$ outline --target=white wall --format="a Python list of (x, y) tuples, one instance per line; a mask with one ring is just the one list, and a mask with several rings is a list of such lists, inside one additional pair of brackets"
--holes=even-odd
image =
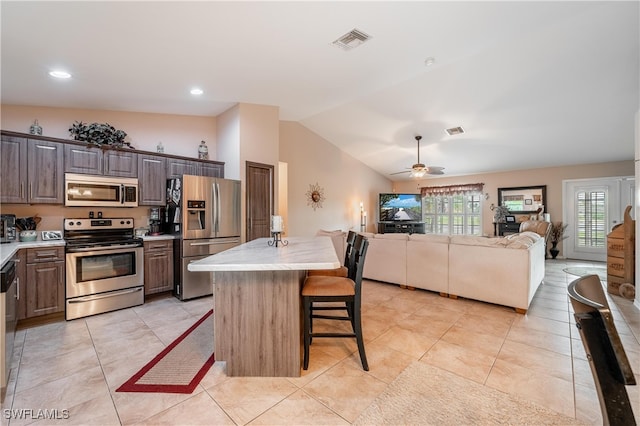
[[(289, 235), (304, 236), (314, 235), (319, 229), (330, 230), (339, 229), (346, 230), (350, 229), (359, 230), (359, 202), (363, 203), (370, 216), (374, 218), (380, 192), (389, 192), (392, 187), (392, 182), (355, 159), (341, 151), (337, 147), (296, 122), (280, 121), (280, 161), (288, 163), (288, 222), (287, 227)], [(322, 204), (322, 208), (313, 209), (308, 203), (306, 193), (312, 185), (317, 184), (323, 188), (325, 199)], [(369, 219), (367, 230), (371, 232), (375, 231), (375, 223)]]
[(72, 139), (68, 130), (75, 121), (107, 123), (127, 133), (127, 140), (137, 149), (155, 152), (158, 143), (162, 141), (166, 153), (188, 157), (198, 158), (198, 147), (202, 140), (206, 141), (209, 151), (209, 159), (223, 161), (216, 157), (217, 148), (216, 131), (216, 117), (176, 115), (100, 110), (91, 110), (26, 106), (2, 105), (0, 120), (0, 126), (2, 130), (6, 130), (27, 133), (34, 120), (38, 120), (43, 129), (43, 136), (54, 137), (64, 139)]

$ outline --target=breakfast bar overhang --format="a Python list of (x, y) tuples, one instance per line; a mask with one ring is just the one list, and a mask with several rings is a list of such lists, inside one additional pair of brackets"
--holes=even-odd
[(300, 291), (308, 270), (338, 268), (340, 264), (330, 237), (319, 236), (315, 237), (289, 237), (287, 245), (269, 246), (270, 238), (260, 238), (189, 264), (189, 271), (214, 272), (214, 347), (216, 360), (225, 361), (227, 376), (300, 377), (301, 341), (301, 300)]

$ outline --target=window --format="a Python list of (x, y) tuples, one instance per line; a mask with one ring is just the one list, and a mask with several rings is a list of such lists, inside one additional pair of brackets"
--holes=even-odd
[(606, 227), (607, 220), (606, 215), (606, 193), (603, 191), (581, 191), (577, 193), (577, 200), (576, 204), (578, 221), (577, 226), (576, 246), (583, 248), (601, 248), (605, 247), (606, 237), (607, 232)]
[(425, 233), (453, 235), (482, 235), (482, 184), (441, 187), (428, 187), (422, 188), (423, 220), (425, 224)]

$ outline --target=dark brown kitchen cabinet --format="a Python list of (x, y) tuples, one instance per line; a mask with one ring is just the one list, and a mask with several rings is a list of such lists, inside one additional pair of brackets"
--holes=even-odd
[(63, 204), (64, 200), (63, 193), (64, 180), (63, 157), (63, 145), (59, 143), (15, 137), (2, 134), (2, 153), (0, 195), (0, 202), (7, 203), (56, 204)]
[(17, 293), (16, 295), (18, 304), (17, 307), (17, 319), (20, 320), (27, 318), (26, 289), (27, 277), (26, 266), (27, 268), (26, 257), (27, 249), (20, 249), (14, 259), (16, 263), (16, 273), (18, 281)]
[(152, 155), (138, 154), (138, 170), (139, 192), (139, 205), (164, 206), (166, 202), (166, 161), (165, 157)]
[(37, 140), (38, 141), (29, 141), (27, 150), (28, 154), (27, 167), (28, 176), (27, 197), (27, 202), (31, 204), (64, 204), (64, 172), (63, 161), (64, 157), (63, 144), (60, 143)]
[(0, 202), (5, 203), (27, 203), (27, 196), (26, 187), (28, 179), (27, 172), (27, 139), (19, 137), (9, 136), (3, 134), (1, 140), (0, 172), (1, 176), (0, 187)]
[(26, 284), (25, 288), (26, 306), (26, 317), (30, 318), (65, 311), (65, 260), (64, 247), (43, 247), (26, 249)]
[(207, 163), (203, 162), (199, 164), (199, 171), (198, 175), (211, 177), (215, 177), (224, 178), (224, 166), (220, 164)]
[(180, 177), (185, 174), (190, 175), (198, 175), (199, 171), (199, 163), (196, 161), (172, 158), (167, 158), (167, 178), (171, 178)]
[(173, 240), (155, 240), (144, 242), (144, 282), (145, 296), (162, 292), (173, 290), (174, 284), (173, 253)]
[(73, 173), (99, 175), (121, 177), (129, 177), (134, 178), (138, 177), (138, 154), (134, 152), (130, 152), (118, 150), (104, 150), (100, 147), (87, 145), (86, 146), (71, 144), (66, 144), (64, 151), (65, 172)]
[(104, 166), (103, 151), (97, 147), (85, 147), (77, 145), (66, 144), (64, 154), (65, 172), (72, 173), (100, 175), (103, 175)]
[(108, 150), (104, 152), (104, 176), (111, 176), (137, 178), (138, 176), (138, 154), (134, 152), (129, 152), (117, 150)]

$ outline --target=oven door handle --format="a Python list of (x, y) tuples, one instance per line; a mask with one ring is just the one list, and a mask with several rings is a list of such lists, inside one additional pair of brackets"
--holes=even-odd
[(84, 297), (68, 300), (68, 304), (84, 303), (102, 299), (110, 298), (111, 297), (134, 293), (142, 291), (142, 287), (132, 289), (123, 291), (116, 292), (112, 292), (108, 294), (100, 295), (96, 295)]
[(236, 239), (235, 240), (215, 241), (204, 242), (198, 243), (191, 243), (188, 245), (193, 246), (204, 246), (215, 245), (232, 243), (239, 242), (239, 241), (240, 240)]
[(104, 250), (102, 251), (111, 250), (115, 250), (133, 248), (138, 248), (143, 246), (136, 244), (126, 244), (124, 245), (111, 246), (103, 247), (94, 247), (80, 248), (76, 248), (68, 249), (67, 253), (75, 253), (84, 252), (97, 251)]

